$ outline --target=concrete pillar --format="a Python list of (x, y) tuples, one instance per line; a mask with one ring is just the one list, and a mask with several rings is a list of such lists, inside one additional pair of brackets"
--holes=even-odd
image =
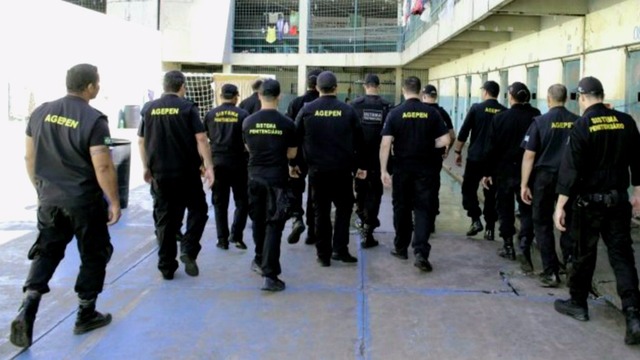
[[(299, 1), (299, 21), (298, 34), (299, 40), (298, 55), (298, 60), (306, 58), (308, 43), (308, 37), (310, 21), (310, 10), (309, 6), (310, 0)], [(304, 61), (298, 65), (297, 89), (298, 95), (303, 95), (306, 89), (307, 73), (305, 62)]]
[(305, 65), (301, 64), (299, 65), (298, 66), (298, 71), (297, 84), (298, 84), (297, 88), (297, 92), (299, 96), (304, 94), (306, 90), (307, 78), (306, 73), (307, 75), (307, 70)]
[(395, 74), (395, 104), (399, 104), (401, 100), (402, 91), (403, 73), (402, 67), (396, 67)]
[(223, 64), (222, 71), (224, 73), (233, 73), (233, 66), (230, 64)]
[(299, 54), (307, 54), (308, 37), (308, 33), (310, 22), (310, 13), (309, 4), (310, 0), (303, 0), (299, 2), (299, 26), (298, 30), (299, 32), (298, 36), (299, 38), (299, 48), (298, 50)]

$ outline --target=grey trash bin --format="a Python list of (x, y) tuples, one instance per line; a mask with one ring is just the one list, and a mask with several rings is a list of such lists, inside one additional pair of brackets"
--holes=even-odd
[(120, 139), (112, 138), (112, 143), (110, 147), (112, 159), (116, 170), (119, 196), (122, 209), (127, 208), (128, 204), (129, 190), (130, 170), (131, 154), (131, 141), (124, 139)]

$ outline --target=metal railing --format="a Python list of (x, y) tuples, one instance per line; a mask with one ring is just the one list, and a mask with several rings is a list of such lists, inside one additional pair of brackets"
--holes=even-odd
[(308, 53), (357, 53), (380, 52), (397, 52), (401, 50), (400, 37), (400, 28), (396, 26), (383, 26), (379, 27), (337, 28), (318, 28), (309, 30), (308, 43)]
[[(407, 26), (375, 26), (353, 27), (311, 27), (308, 31), (308, 43), (307, 52), (312, 53), (353, 53), (398, 52), (402, 51), (409, 46), (441, 19), (446, 9), (451, 7), (460, 0), (432, 0), (427, 14), (421, 15), (411, 15)], [(233, 53), (299, 53), (299, 35), (284, 34), (272, 43), (267, 42), (267, 33), (265, 29), (234, 29), (233, 44)]]

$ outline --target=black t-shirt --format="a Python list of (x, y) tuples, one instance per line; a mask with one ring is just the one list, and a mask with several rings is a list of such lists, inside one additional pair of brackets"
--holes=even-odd
[(524, 150), (521, 146), (527, 132), (534, 118), (540, 115), (540, 111), (526, 102), (525, 104), (515, 104), (508, 110), (496, 114), (490, 124), (487, 140), (485, 160), (486, 158), (485, 176), (493, 176), (497, 174), (506, 176), (520, 178), (522, 161)]
[(382, 136), (394, 136), (393, 149), (395, 157), (395, 166), (394, 171), (422, 171), (433, 168), (433, 155), (436, 139), (448, 133), (448, 131), (442, 118), (436, 109), (414, 98), (406, 101), (392, 110), (387, 118), (382, 131)]
[(558, 175), (558, 181), (556, 189), (559, 194), (567, 195), (601, 193), (612, 190), (626, 192), (629, 186), (629, 170), (631, 174), (631, 185), (640, 187), (640, 135), (634, 119), (628, 114), (613, 110), (600, 103), (587, 108), (582, 116), (575, 123), (569, 137), (568, 147), (564, 153)]
[(29, 119), (26, 131), (26, 135), (33, 138), (35, 153), (35, 173), (38, 196), (41, 205), (60, 206), (80, 206), (89, 204), (101, 198), (103, 194), (96, 177), (90, 154), (90, 147), (101, 145), (111, 145), (111, 139), (106, 116), (99, 111), (90, 106), (88, 102), (78, 96), (68, 95), (60, 99), (47, 103), (42, 104), (33, 111)]
[(204, 127), (200, 117), (197, 105), (174, 94), (164, 94), (161, 98), (145, 104), (141, 112), (142, 117), (137, 136), (144, 138), (144, 143), (147, 159), (147, 165), (153, 177), (158, 179), (165, 178), (172, 178), (199, 173), (199, 168), (201, 164), (201, 160), (197, 147), (196, 134), (205, 132)]
[[(312, 102), (318, 98), (319, 94), (317, 90), (308, 90), (305, 94), (296, 98), (292, 100), (288, 107), (286, 115), (292, 119), (296, 119), (299, 112), (305, 104)], [(297, 165), (304, 174), (308, 171), (304, 157), (304, 152), (301, 150), (299, 150), (294, 161), (295, 165)]]
[(253, 94), (242, 101), (239, 103), (238, 107), (248, 112), (249, 114), (253, 114), (261, 109), (261, 103), (257, 92), (254, 92)]
[[(448, 130), (453, 130), (453, 125), (452, 120), (446, 110), (437, 103), (426, 103), (426, 104), (435, 108), (438, 112), (444, 121), (445, 125)], [(435, 148), (433, 153), (434, 157), (434, 160), (438, 160), (440, 163), (443, 159), (442, 158), (446, 151), (445, 147), (440, 148)], [(452, 146), (453, 144), (449, 145)]]
[(579, 116), (569, 111), (563, 106), (551, 108), (546, 114), (536, 117), (527, 132), (522, 147), (526, 150), (535, 152), (536, 156), (534, 168), (540, 170), (557, 173), (565, 144), (575, 121)]
[(315, 100), (320, 96), (317, 90), (307, 90), (305, 94), (301, 96), (297, 97), (290, 102), (286, 115), (287, 116), (292, 119), (295, 119), (303, 106)]
[(276, 110), (269, 109), (265, 109), (247, 117), (243, 123), (243, 135), (244, 141), (249, 150), (249, 174), (250, 178), (257, 178), (272, 182), (282, 183), (288, 178), (288, 168), (287, 149), (296, 147), (295, 128), (293, 121)]
[(211, 110), (205, 115), (204, 126), (208, 136), (212, 153), (214, 166), (233, 167), (246, 167), (247, 154), (244, 145), (242, 135), (242, 124), (245, 118), (249, 116), (247, 112), (237, 107), (230, 103), (225, 103)]
[(379, 172), (380, 165), (379, 160), (379, 153), (381, 137), (381, 132), (386, 118), (392, 105), (384, 99), (377, 95), (365, 95), (354, 100), (351, 105), (357, 112), (360, 118), (364, 136), (364, 153), (363, 155), (368, 171)]
[(495, 99), (489, 99), (481, 103), (473, 104), (469, 110), (460, 129), (457, 139), (462, 142), (466, 142), (471, 132), (471, 137), (466, 159), (473, 161), (483, 161), (486, 149), (488, 129), (492, 119), (498, 113), (507, 109)]
[(354, 108), (332, 96), (323, 96), (303, 107), (296, 118), (296, 135), (298, 143), (303, 150), (310, 172), (321, 171), (351, 171), (355, 167), (366, 170), (366, 165), (362, 158), (363, 135), (360, 120)]

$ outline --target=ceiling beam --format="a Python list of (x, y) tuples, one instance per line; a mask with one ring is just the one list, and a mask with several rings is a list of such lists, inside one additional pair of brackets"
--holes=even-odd
[(512, 32), (516, 31), (523, 32), (536, 32), (540, 31), (541, 25), (541, 17), (537, 16), (499, 15), (494, 15), (468, 29), (473, 30), (503, 32)]
[(458, 41), (486, 42), (506, 42), (511, 40), (511, 35), (507, 32), (478, 31), (469, 30), (464, 32), (453, 39), (453, 40)]
[(478, 42), (468, 41), (457, 41), (453, 40), (444, 43), (437, 48), (440, 49), (470, 49), (474, 50), (483, 49), (488, 49), (490, 45), (488, 42), (484, 42), (476, 41)]
[(589, 12), (588, 5), (588, 0), (572, 0), (568, 1), (548, 0), (525, 1), (519, 0), (520, 1), (515, 1), (496, 11), (495, 13), (521, 15), (531, 15), (548, 16), (552, 15), (567, 16), (584, 16)]
[(473, 53), (473, 49), (449, 49), (441, 47), (431, 50), (428, 54), (427, 52), (426, 56), (439, 55), (461, 55), (459, 56), (467, 55)]

